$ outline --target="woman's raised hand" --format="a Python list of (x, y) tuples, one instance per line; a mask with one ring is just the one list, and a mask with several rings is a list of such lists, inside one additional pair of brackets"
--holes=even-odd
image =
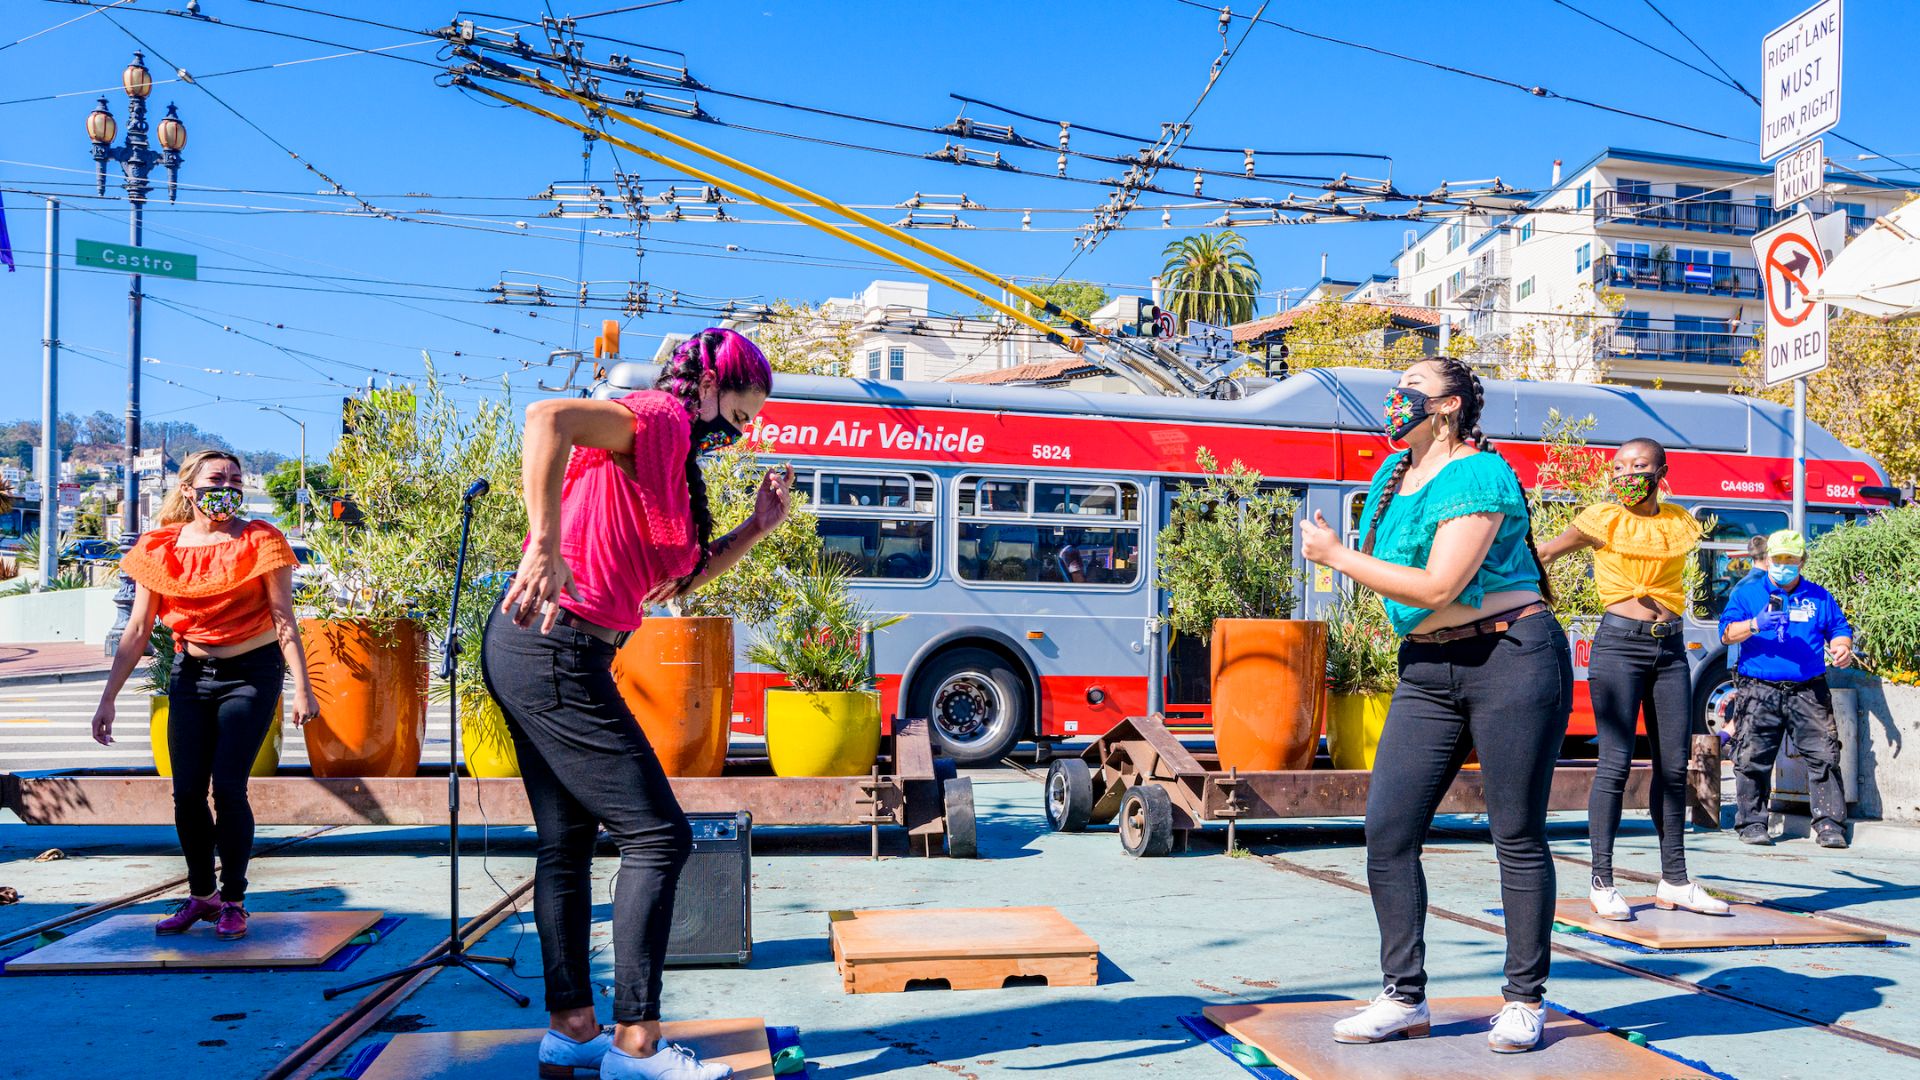
[(580, 596), (569, 568), (557, 550), (535, 542), (525, 550), (512, 583), (503, 601), (502, 611), (510, 615), (516, 625), (523, 627), (531, 625), (536, 617), (541, 617), (540, 633), (549, 633), (560, 610), (555, 601), (564, 594), (578, 601)]
[(1303, 519), (1298, 524), (1301, 556), (1311, 562), (1321, 565), (1329, 565), (1336, 552), (1344, 547), (1338, 532), (1329, 526), (1320, 510), (1315, 512), (1311, 521)]
[(768, 469), (756, 493), (754, 515), (765, 528), (770, 530), (785, 521), (791, 509), (791, 488), (794, 481), (794, 471), (790, 464), (782, 470)]

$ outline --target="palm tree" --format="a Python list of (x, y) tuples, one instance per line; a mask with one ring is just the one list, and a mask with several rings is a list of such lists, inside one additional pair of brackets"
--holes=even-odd
[(1163, 304), (1183, 325), (1195, 320), (1216, 325), (1230, 325), (1252, 319), (1261, 278), (1241, 236), (1230, 229), (1217, 234), (1198, 234), (1173, 241), (1162, 250), (1166, 260), (1161, 272)]

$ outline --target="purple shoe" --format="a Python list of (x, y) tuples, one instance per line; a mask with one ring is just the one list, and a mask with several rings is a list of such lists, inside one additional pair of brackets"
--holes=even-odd
[(172, 914), (155, 925), (155, 934), (162, 936), (177, 935), (183, 933), (199, 922), (213, 922), (220, 918), (223, 906), (217, 901), (190, 897), (181, 903)]
[(239, 902), (223, 902), (220, 906), (216, 926), (216, 936), (222, 940), (233, 940), (246, 936), (248, 913)]

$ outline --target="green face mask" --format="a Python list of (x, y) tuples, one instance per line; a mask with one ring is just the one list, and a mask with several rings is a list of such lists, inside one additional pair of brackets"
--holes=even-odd
[(1630, 506), (1639, 505), (1653, 494), (1656, 484), (1656, 476), (1651, 473), (1633, 473), (1615, 477), (1611, 480), (1611, 489), (1614, 499), (1624, 505)]

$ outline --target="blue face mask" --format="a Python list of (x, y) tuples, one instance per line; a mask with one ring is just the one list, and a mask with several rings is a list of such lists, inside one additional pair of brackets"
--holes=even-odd
[(1768, 570), (1768, 574), (1773, 583), (1782, 587), (1789, 587), (1800, 578), (1800, 568), (1796, 566), (1773, 566)]

